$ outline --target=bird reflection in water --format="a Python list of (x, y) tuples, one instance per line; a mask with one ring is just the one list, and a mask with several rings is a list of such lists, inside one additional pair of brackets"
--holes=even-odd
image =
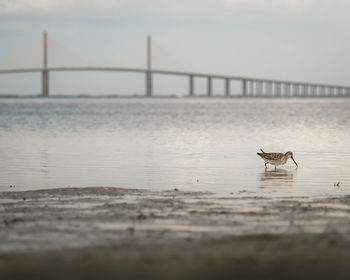
[(295, 167), (295, 169), (289, 170), (283, 169), (265, 170), (265, 171), (261, 173), (260, 182), (261, 180), (261, 186), (262, 188), (269, 187), (292, 187), (293, 185), (293, 178), (296, 174), (297, 170)]

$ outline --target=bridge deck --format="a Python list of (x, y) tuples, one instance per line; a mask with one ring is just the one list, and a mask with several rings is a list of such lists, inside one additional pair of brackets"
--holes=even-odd
[(325, 87), (340, 88), (350, 90), (350, 86), (321, 83), (313, 83), (298, 81), (294, 81), (271, 79), (267, 79), (251, 77), (240, 76), (222, 75), (207, 73), (190, 72), (186, 72), (167, 70), (160, 70), (154, 69), (150, 70), (141, 68), (130, 68), (108, 67), (50, 67), (46, 68), (33, 68), (11, 69), (0, 69), (0, 74), (22, 73), (39, 72), (47, 71), (52, 72), (75, 71), (92, 71), (115, 72), (123, 72), (146, 73), (157, 74), (170, 75), (194, 77), (205, 78), (229, 80), (244, 81), (258, 83), (268, 83), (288, 85), (293, 85), (313, 87)]

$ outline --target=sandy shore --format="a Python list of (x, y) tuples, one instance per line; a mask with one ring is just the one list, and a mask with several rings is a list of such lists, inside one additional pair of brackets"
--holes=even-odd
[(0, 279), (61, 279), (65, 278), (78, 279), (211, 279), (216, 278), (231, 279), (235, 276), (240, 279), (294, 279), (298, 277), (304, 279), (349, 279), (350, 275), (350, 197), (316, 198), (269, 198), (257, 197), (246, 192), (237, 192), (225, 197), (203, 192), (185, 192), (174, 190), (161, 192), (107, 187), (89, 187), (17, 192), (0, 192)]

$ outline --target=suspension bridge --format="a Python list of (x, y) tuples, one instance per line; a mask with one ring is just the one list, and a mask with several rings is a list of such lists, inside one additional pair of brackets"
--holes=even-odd
[[(191, 72), (186, 69), (176, 70), (154, 67), (153, 62), (153, 49), (155, 45), (153, 44), (150, 36), (147, 37), (146, 50), (145, 49), (146, 59), (145, 67), (139, 67), (89, 66), (81, 59), (74, 57), (70, 52), (68, 59), (70, 66), (64, 65), (52, 66), (48, 59), (51, 49), (56, 52), (54, 43), (48, 47), (48, 34), (44, 31), (41, 45), (41, 60), (42, 64), (40, 67), (25, 66), (17, 65), (32, 59), (23, 55), (14, 56), (5, 63), (0, 65), (0, 74), (33, 73), (41, 73), (41, 95), (47, 98), (50, 94), (50, 73), (57, 72), (79, 72), (88, 71), (138, 73), (143, 74), (145, 78), (145, 96), (150, 97), (154, 96), (154, 75), (161, 75), (180, 76), (188, 78), (188, 96), (195, 96), (195, 78), (206, 78), (206, 96), (213, 96), (213, 80), (221, 80), (223, 83), (223, 95), (228, 97), (232, 96), (231, 83), (235, 82), (240, 84), (240, 88), (238, 96), (246, 97), (250, 96), (293, 97), (313, 97), (350, 96), (350, 86), (290, 81), (285, 80), (265, 79), (249, 77), (201, 73)], [(40, 48), (32, 46), (31, 49), (36, 50)], [(82, 66), (76, 66), (74, 65), (85, 64)]]

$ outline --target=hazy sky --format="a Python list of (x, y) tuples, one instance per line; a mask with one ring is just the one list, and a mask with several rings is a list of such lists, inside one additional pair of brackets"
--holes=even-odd
[[(103, 65), (108, 64), (137, 45), (143, 44), (149, 33), (155, 42), (192, 71), (229, 74), (240, 76), (244, 75), (256, 77), (345, 84), (349, 84), (350, 62), (349, 54), (350, 46), (350, 18), (348, 12), (350, 8), (350, 1), (342, 0), (181, 0), (174, 1), (160, 0), (0, 0), (0, 63), (36, 38), (40, 38), (42, 31), (47, 30), (50, 36), (75, 52), (91, 64)], [(12, 83), (13, 78), (6, 76), (6, 82), (2, 76), (0, 93)], [(30, 83), (26, 87), (38, 86)], [(135, 91), (141, 90), (141, 83)], [(63, 83), (57, 80), (56, 85)]]

